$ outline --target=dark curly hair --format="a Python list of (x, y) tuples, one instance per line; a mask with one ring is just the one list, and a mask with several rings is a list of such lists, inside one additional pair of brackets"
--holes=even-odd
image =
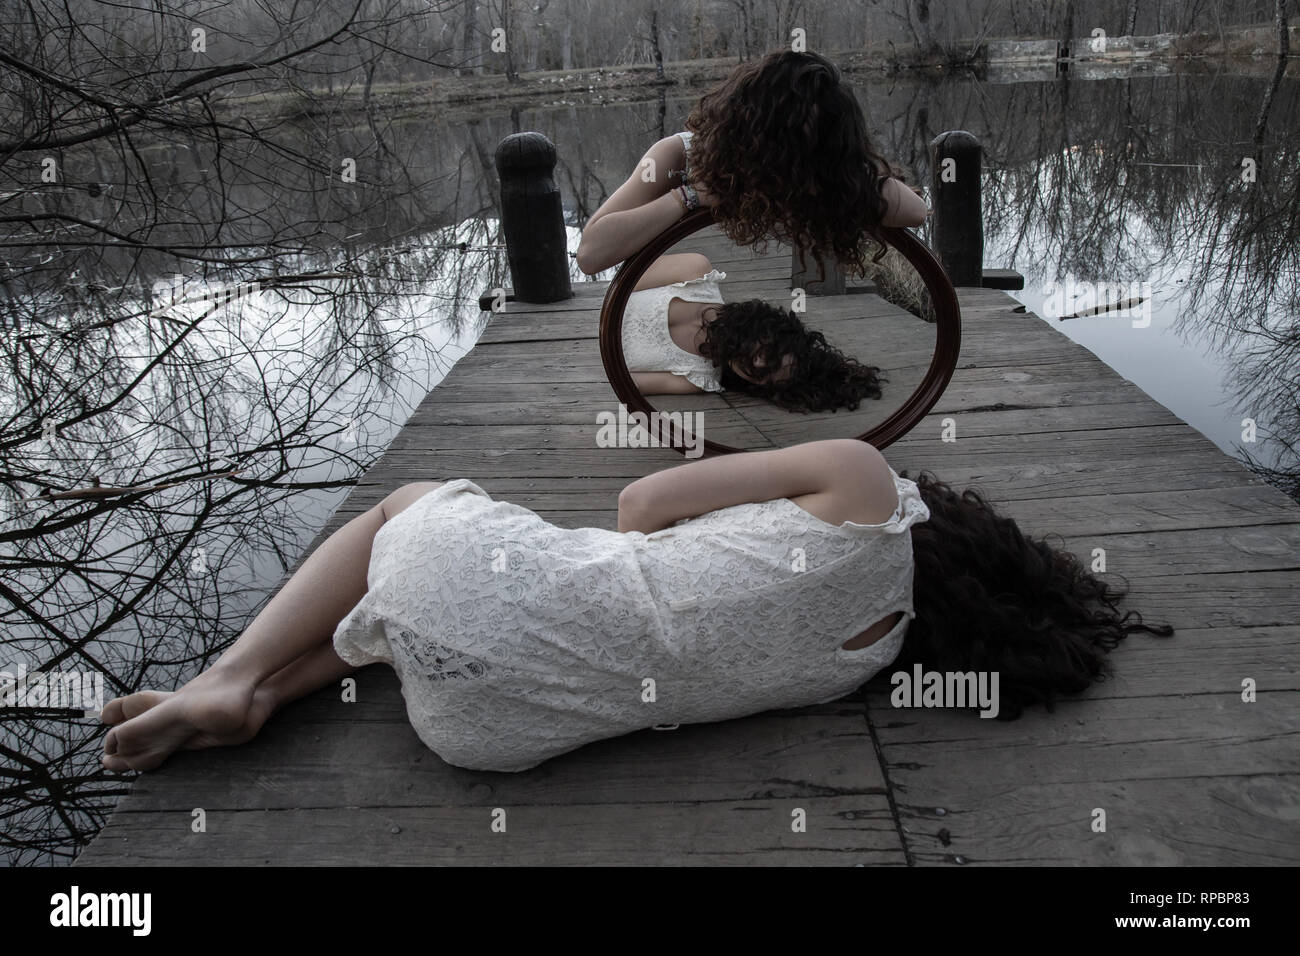
[(886, 251), (879, 225), (888, 208), (881, 192), (886, 177), (901, 175), (869, 142), (864, 113), (834, 64), (818, 54), (785, 50), (741, 65), (719, 86), (703, 95), (684, 123), (693, 134), (690, 159), (691, 179), (716, 197), (713, 213), (723, 232), (736, 243), (764, 252), (768, 237), (810, 252), (824, 263), (837, 260), (849, 271), (866, 274), (868, 237), (881, 243), (874, 262)]
[(1127, 593), (1127, 587), (1112, 586), (1090, 573), (1075, 555), (1024, 535), (1014, 520), (997, 514), (979, 491), (968, 489), (960, 493), (925, 470), (914, 479), (932, 517), (911, 527), (915, 570), (913, 600), (915, 612), (894, 669), (951, 672), (998, 672), (1000, 719), (1016, 719), (1026, 706), (1043, 703), (1050, 711), (1060, 694), (1076, 694), (1111, 673), (1106, 654), (1135, 630), (1168, 638), (1175, 630), (1168, 625), (1147, 625), (1136, 610), (1121, 614), (1117, 606)]
[[(757, 298), (706, 308), (699, 353), (720, 369), (723, 388), (756, 396), (793, 412), (835, 411), (841, 408), (855, 410), (863, 398), (881, 398), (881, 369), (863, 364), (830, 345), (821, 332), (808, 329), (792, 311), (784, 310)], [(753, 382), (736, 373), (735, 368), (760, 381), (773, 369), (779, 369), (789, 363), (790, 371), (785, 380)]]

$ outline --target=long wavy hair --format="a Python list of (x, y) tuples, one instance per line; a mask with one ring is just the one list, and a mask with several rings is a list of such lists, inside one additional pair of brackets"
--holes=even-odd
[(1147, 625), (1137, 611), (1120, 612), (1118, 605), (1129, 589), (1107, 583), (1090, 572), (1075, 555), (1024, 535), (1014, 520), (997, 514), (980, 492), (971, 488), (959, 493), (926, 470), (913, 479), (932, 517), (911, 527), (915, 570), (913, 600), (916, 616), (910, 624), (894, 669), (910, 670), (917, 663), (927, 672), (999, 672), (999, 720), (1016, 719), (1026, 706), (1042, 703), (1049, 711), (1062, 695), (1077, 694), (1111, 673), (1107, 654), (1132, 632), (1141, 631), (1166, 638), (1175, 632), (1170, 625)]
[[(699, 353), (720, 370), (723, 388), (750, 394), (793, 412), (855, 410), (864, 398), (880, 399), (882, 378), (879, 367), (865, 365), (829, 344), (821, 332), (808, 329), (791, 310), (783, 310), (758, 298), (706, 308)], [(771, 381), (770, 371), (789, 364), (789, 374), (781, 381)], [(732, 370), (737, 366), (744, 374), (761, 381), (753, 383)]]
[(886, 178), (901, 175), (869, 142), (864, 112), (834, 64), (818, 54), (785, 50), (738, 66), (722, 84), (705, 94), (687, 117), (685, 127), (694, 134), (691, 146), (691, 179), (717, 197), (713, 212), (723, 232), (736, 243), (764, 252), (769, 237), (810, 252), (824, 263), (837, 260), (848, 272), (866, 273), (868, 236), (881, 244), (871, 261), (878, 261), (886, 249), (879, 228), (888, 206), (880, 191)]

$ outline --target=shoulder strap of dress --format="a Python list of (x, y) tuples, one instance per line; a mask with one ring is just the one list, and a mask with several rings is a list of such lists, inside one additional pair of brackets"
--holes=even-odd
[(719, 285), (720, 280), (725, 279), (727, 275), (715, 268), (705, 275), (673, 283), (666, 287), (674, 290), (673, 297), (681, 298), (686, 301), (711, 304), (720, 304), (724, 302)]

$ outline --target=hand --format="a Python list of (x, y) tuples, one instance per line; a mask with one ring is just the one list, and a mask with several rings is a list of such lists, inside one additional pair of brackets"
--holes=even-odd
[(712, 207), (717, 205), (717, 197), (710, 193), (701, 185), (692, 183), (691, 185), (695, 192), (698, 200), (701, 207)]

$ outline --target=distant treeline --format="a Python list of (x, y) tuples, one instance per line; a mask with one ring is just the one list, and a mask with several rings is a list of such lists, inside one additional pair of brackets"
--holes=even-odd
[[(296, 5), (266, 4), (257, 0), (130, 0), (121, 4), (91, 0), (0, 0), (7, 43), (20, 50), (54, 39), (50, 29), (77, 24), (60, 42), (85, 45), (84, 56), (129, 74), (135, 61), (155, 67), (173, 49), (177, 64), (197, 68), (277, 51), (292, 21), (299, 20), (324, 34), (335, 24), (351, 22), (352, 30), (294, 61), (298, 67), (316, 71), (331, 87), (349, 72), (371, 83), (486, 74), (513, 76), (525, 71), (578, 69), (723, 57), (749, 58), (790, 44), (793, 30), (803, 29), (808, 49), (826, 52), (894, 49), (965, 56), (979, 39), (990, 37), (1069, 39), (1103, 28), (1108, 36), (1203, 33), (1218, 36), (1244, 25), (1268, 26), (1285, 14), (1285, 0), (968, 0), (960, 3), (935, 0), (477, 0), (320, 0)], [(388, 52), (376, 63), (376, 38)], [(203, 30), (202, 42), (195, 44), (195, 29)]]

